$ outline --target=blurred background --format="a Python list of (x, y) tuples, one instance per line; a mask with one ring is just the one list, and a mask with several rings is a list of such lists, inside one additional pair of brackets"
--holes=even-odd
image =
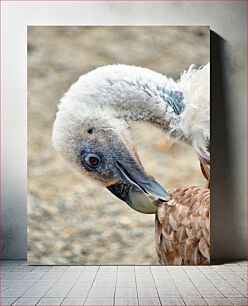
[[(98, 27), (80, 26), (76, 27), (32, 26), (28, 28), (28, 260), (30, 264), (157, 264), (154, 242), (154, 215), (146, 215), (135, 212), (105, 189), (85, 177), (78, 175), (54, 150), (51, 143), (51, 135), (58, 102), (68, 88), (82, 74), (99, 66), (116, 63), (121, 63), (146, 67), (165, 74), (176, 79), (180, 77), (180, 73), (192, 64), (201, 65), (209, 62), (209, 27)], [(145, 124), (135, 124), (134, 129), (137, 150), (147, 172), (156, 178), (167, 190), (173, 187), (196, 185), (204, 185), (205, 181), (201, 173), (198, 160), (188, 146), (177, 143), (170, 144), (161, 130)]]

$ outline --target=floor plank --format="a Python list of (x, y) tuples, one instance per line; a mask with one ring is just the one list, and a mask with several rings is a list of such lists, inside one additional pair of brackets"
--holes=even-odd
[(247, 305), (247, 263), (243, 261), (221, 265), (207, 266), (137, 266), (28, 266), (27, 261), (14, 261), (9, 260), (1, 262), (2, 273), (1, 277), (2, 293), (1, 305), (86, 305), (115, 305), (120, 306), (129, 305), (146, 306), (187, 305)]

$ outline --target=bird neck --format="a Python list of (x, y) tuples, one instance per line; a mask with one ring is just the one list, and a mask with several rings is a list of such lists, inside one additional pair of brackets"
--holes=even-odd
[(101, 92), (100, 99), (101, 109), (105, 108), (109, 111), (117, 118), (123, 118), (130, 125), (135, 121), (146, 121), (159, 126), (172, 136), (179, 138), (183, 138), (183, 134), (180, 128), (180, 116), (184, 109), (183, 97), (183, 93), (179, 90), (176, 82), (159, 73), (154, 72), (148, 69), (137, 67), (121, 65), (104, 67), (106, 71), (101, 71), (102, 68), (96, 70), (98, 81), (97, 90)]

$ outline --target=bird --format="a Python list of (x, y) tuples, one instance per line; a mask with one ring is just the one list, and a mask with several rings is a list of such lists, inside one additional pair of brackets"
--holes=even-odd
[(176, 188), (168, 192), (150, 175), (146, 172), (135, 149), (135, 142), (132, 136), (131, 127), (134, 122), (139, 121), (150, 123), (160, 128), (174, 141), (180, 141), (190, 145), (199, 159), (202, 172), (209, 182), (210, 149), (209, 63), (197, 68), (193, 65), (183, 72), (177, 81), (162, 74), (146, 68), (121, 64), (116, 64), (99, 67), (80, 76), (64, 95), (60, 101), (53, 128), (52, 139), (55, 149), (79, 172), (86, 175), (106, 188), (113, 194), (133, 209), (141, 213), (150, 214), (155, 214), (155, 241), (159, 262), (163, 264), (171, 263), (178, 264), (197, 264), (209, 262), (209, 186), (201, 187)]

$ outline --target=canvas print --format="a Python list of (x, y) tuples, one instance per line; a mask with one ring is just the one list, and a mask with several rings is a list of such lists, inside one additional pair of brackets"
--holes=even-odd
[(209, 264), (210, 260), (210, 100), (209, 27), (129, 26), (112, 27), (80, 26), (67, 27), (51, 26), (30, 26), (28, 30), (28, 260), (30, 264), (84, 264), (131, 265), (144, 264), (187, 265)]

